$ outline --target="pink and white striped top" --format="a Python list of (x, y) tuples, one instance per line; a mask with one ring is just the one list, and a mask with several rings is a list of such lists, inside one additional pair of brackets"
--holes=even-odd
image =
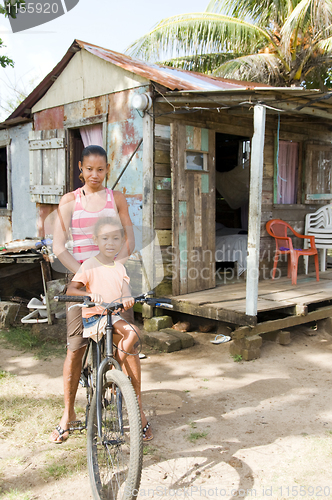
[(89, 258), (96, 256), (99, 252), (98, 246), (94, 244), (93, 235), (94, 226), (100, 217), (114, 217), (118, 215), (116, 205), (114, 201), (113, 192), (106, 188), (107, 198), (106, 203), (103, 209), (97, 212), (90, 212), (83, 208), (81, 197), (81, 188), (79, 188), (74, 191), (75, 199), (75, 204), (71, 223), (71, 227), (73, 242), (73, 257), (80, 263), (82, 263)]

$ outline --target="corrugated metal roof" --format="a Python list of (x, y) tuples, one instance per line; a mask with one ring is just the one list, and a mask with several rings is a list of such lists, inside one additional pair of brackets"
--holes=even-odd
[(202, 74), (149, 63), (134, 59), (129, 56), (122, 54), (81, 41), (75, 40), (80, 47), (101, 58), (126, 70), (144, 77), (149, 80), (160, 84), (172, 90), (201, 90), (205, 91), (214, 90), (225, 90), (254, 88), (257, 86), (262, 87), (264, 84), (223, 79)]

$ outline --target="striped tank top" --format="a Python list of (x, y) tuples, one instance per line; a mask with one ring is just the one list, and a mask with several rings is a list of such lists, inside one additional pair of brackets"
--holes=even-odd
[(116, 205), (114, 201), (113, 192), (106, 188), (107, 200), (103, 209), (97, 212), (90, 212), (83, 208), (81, 196), (81, 188), (79, 188), (74, 191), (75, 199), (75, 204), (71, 224), (71, 229), (73, 241), (73, 257), (80, 263), (82, 263), (89, 258), (97, 255), (99, 252), (98, 246), (94, 243), (93, 236), (94, 226), (100, 217), (114, 217), (118, 215)]

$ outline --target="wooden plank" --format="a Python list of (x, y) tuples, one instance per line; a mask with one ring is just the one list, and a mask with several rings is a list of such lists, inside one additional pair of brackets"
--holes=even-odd
[(155, 171), (155, 176), (158, 177), (170, 177), (171, 175), (171, 171), (170, 164), (162, 164), (156, 163), (154, 167)]
[(174, 250), (174, 260), (173, 265), (174, 273), (172, 281), (172, 292), (174, 295), (178, 295), (180, 291), (180, 282), (179, 271), (180, 267), (178, 246), (179, 236), (179, 210), (178, 187), (179, 158), (178, 154), (179, 146), (179, 124), (176, 122), (172, 122), (170, 126), (171, 141), (170, 144), (171, 177), (172, 193), (172, 231), (169, 232), (171, 240), (167, 243), (161, 243), (159, 238), (160, 245), (172, 245)]
[(165, 229), (169, 229), (169, 231), (172, 227), (172, 219), (171, 215), (167, 216), (156, 216), (155, 214), (154, 219), (154, 223), (156, 231), (157, 230)]
[(170, 139), (170, 126), (168, 125), (155, 124), (155, 128), (154, 131), (155, 137), (157, 137), (165, 139)]
[(156, 150), (155, 153), (155, 162), (158, 163), (170, 163), (170, 153), (167, 151)]
[(42, 140), (29, 140), (29, 150), (33, 151), (34, 150), (63, 148), (65, 144), (64, 143), (64, 139), (62, 138), (54, 138), (56, 137), (48, 139)]
[[(164, 177), (166, 178), (160, 177), (155, 177), (154, 180), (154, 186), (157, 191), (162, 190), (171, 190), (171, 178), (169, 177)], [(152, 181), (153, 179), (153, 175), (151, 175)]]
[(193, 144), (194, 150), (201, 151), (201, 130), (203, 129), (196, 127), (194, 127), (194, 133)]
[(180, 281), (179, 294), (188, 293), (188, 269), (187, 250), (188, 246), (187, 239), (187, 233), (189, 228), (187, 228), (187, 201), (179, 201), (179, 213), (178, 217), (179, 221), (179, 233), (178, 246), (180, 257), (180, 267), (179, 269)]
[(58, 195), (60, 196), (64, 194), (64, 190), (65, 186), (61, 185), (32, 185), (34, 186), (30, 186), (30, 193), (34, 195)]
[(165, 191), (159, 190), (155, 190), (154, 195), (154, 202), (155, 204), (166, 205), (171, 205), (172, 201), (172, 192), (169, 190)]
[[(291, 305), (288, 301), (280, 301), (276, 302), (262, 299), (258, 296), (257, 303), (257, 312), (277, 310), (280, 309), (289, 308)], [(212, 307), (218, 308), (224, 308), (231, 311), (236, 311), (241, 313), (245, 313), (246, 309), (246, 299), (238, 300), (234, 302), (223, 302), (213, 303)]]
[(193, 150), (194, 148), (194, 127), (192, 126), (186, 126), (185, 131), (186, 140), (185, 145), (185, 149)]
[(266, 107), (257, 104), (254, 108), (254, 134), (252, 140), (250, 175), (249, 221), (248, 236), (247, 278), (246, 287), (246, 301), (247, 305), (246, 310), (246, 314), (250, 316), (256, 316), (257, 312), (258, 282), (259, 277), (258, 273), (259, 263), (260, 235), (262, 193), (263, 159), (265, 129)]
[(155, 138), (155, 150), (162, 151), (170, 151), (170, 143), (169, 139), (165, 139)]
[(239, 339), (244, 337), (258, 334), (258, 335), (287, 328), (294, 326), (324, 319), (332, 316), (332, 306), (328, 306), (319, 309), (315, 311), (310, 312), (305, 316), (290, 316), (276, 320), (267, 321), (258, 324), (253, 328), (245, 326), (239, 328), (233, 331), (232, 336), (233, 339)]
[[(188, 172), (188, 177), (193, 175), (194, 181), (194, 188), (193, 192), (194, 198), (194, 226), (192, 229), (194, 232), (194, 247), (202, 247), (202, 206), (201, 183), (201, 174), (193, 174)], [(192, 191), (188, 190), (189, 196)]]
[(171, 204), (156, 204), (155, 202), (154, 207), (154, 215), (157, 216), (169, 216), (171, 217), (172, 212), (172, 208)]

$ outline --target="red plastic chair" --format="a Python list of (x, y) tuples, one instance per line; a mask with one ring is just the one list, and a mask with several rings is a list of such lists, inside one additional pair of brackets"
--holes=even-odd
[[(274, 279), (278, 261), (281, 254), (288, 254), (288, 272), (287, 276), (292, 278), (292, 285), (296, 285), (297, 281), (298, 259), (300, 255), (307, 256), (314, 256), (317, 282), (319, 279), (319, 273), (318, 252), (315, 244), (315, 240), (314, 236), (302, 235), (298, 233), (285, 221), (277, 219), (274, 219), (267, 222), (266, 227), (268, 233), (275, 238), (276, 244), (276, 249), (273, 268), (272, 279)], [(310, 249), (293, 249), (292, 238), (287, 236), (287, 228), (297, 237), (303, 239), (310, 239)]]

